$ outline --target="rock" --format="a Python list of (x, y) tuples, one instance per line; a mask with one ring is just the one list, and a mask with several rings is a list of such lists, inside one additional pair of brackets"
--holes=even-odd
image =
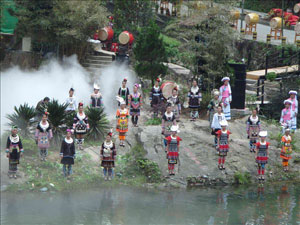
[[(184, 67), (171, 63), (164, 63), (164, 65), (168, 67), (168, 72), (171, 73), (171, 79), (169, 80), (174, 80), (174, 78), (177, 79), (176, 82), (184, 84), (189, 84), (191, 79), (192, 79), (193, 74), (192, 74), (191, 70), (188, 69)], [(168, 79), (168, 76), (166, 76), (166, 79)]]
[(48, 190), (48, 188), (46, 187), (44, 187), (39, 190), (42, 192), (47, 192)]

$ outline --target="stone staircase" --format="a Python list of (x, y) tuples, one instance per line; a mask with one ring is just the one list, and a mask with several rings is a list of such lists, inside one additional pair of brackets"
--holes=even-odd
[(98, 53), (96, 54), (92, 53), (88, 53), (86, 56), (86, 57), (82, 64), (91, 74), (93, 76), (94, 74), (107, 67), (113, 62), (113, 57), (109, 55), (106, 55), (102, 53)]

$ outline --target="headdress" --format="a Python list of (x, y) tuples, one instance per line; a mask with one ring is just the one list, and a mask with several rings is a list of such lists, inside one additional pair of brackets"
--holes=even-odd
[(268, 133), (267, 131), (260, 131), (259, 134), (260, 137), (267, 137)]
[(17, 125), (13, 125), (11, 128), (11, 130), (19, 129), (18, 128), (18, 126)]
[(121, 97), (120, 96), (116, 96), (116, 100), (120, 103), (120, 105), (126, 104), (125, 100)]
[(223, 82), (227, 80), (230, 81), (230, 78), (228, 77), (223, 77), (221, 81)]
[(180, 131), (179, 130), (179, 126), (177, 125), (172, 125), (170, 130), (172, 131), (170, 132), (175, 132), (179, 133)]
[(94, 83), (93, 87), (94, 85), (94, 89), (99, 90), (100, 90), (100, 86), (99, 88), (98, 84)]
[(290, 89), (289, 94), (293, 94), (297, 95), (297, 91), (291, 90)]
[(287, 104), (292, 104), (292, 102), (288, 99), (284, 101), (284, 105)]
[(225, 120), (224, 120), (220, 121), (221, 128), (223, 126), (228, 126), (228, 122)]
[(83, 103), (81, 102), (79, 102), (78, 107), (83, 106)]

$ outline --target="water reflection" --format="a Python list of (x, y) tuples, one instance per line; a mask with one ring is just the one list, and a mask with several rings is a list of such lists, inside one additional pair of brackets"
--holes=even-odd
[(124, 187), (114, 188), (100, 188), (96, 190), (87, 190), (80, 192), (70, 192), (50, 194), (30, 193), (32, 194), (8, 193), (2, 193), (1, 206), (1, 224), (103, 224), (107, 225), (112, 224), (207, 224), (211, 225), (224, 224), (259, 224), (263, 225), (282, 224), (300, 224), (299, 194), (300, 190), (299, 185), (285, 185), (279, 186), (268, 186), (264, 188), (259, 188), (253, 187), (246, 190), (231, 188), (183, 190), (172, 190), (160, 191), (140, 189)]

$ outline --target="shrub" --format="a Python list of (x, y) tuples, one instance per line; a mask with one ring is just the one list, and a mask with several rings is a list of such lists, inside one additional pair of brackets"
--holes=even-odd
[(278, 75), (274, 72), (270, 72), (269, 74), (268, 72), (266, 76), (267, 80), (271, 81), (275, 81), (275, 80), (277, 76)]
[(238, 172), (237, 171), (234, 175), (234, 179), (236, 184), (247, 184), (251, 183), (251, 175), (247, 172), (244, 173)]
[(36, 114), (35, 109), (34, 107), (30, 107), (26, 102), (24, 105), (21, 105), (18, 107), (15, 106), (14, 109), (15, 112), (13, 114), (9, 115), (6, 116), (9, 121), (11, 121), (7, 124), (10, 126), (17, 125), (20, 130), (20, 132), (19, 132), (21, 136), (28, 137), (30, 133), (30, 128), (33, 124), (34, 122), (34, 118)]
[(152, 119), (148, 119), (146, 122), (146, 124), (147, 126), (152, 125), (161, 125), (162, 121), (162, 119), (160, 118), (150, 118)]

